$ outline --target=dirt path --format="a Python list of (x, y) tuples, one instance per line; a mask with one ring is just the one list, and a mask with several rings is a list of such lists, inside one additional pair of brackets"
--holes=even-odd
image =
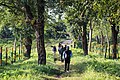
[(66, 40), (59, 43), (66, 45), (71, 45), (73, 41), (71, 40)]
[(70, 66), (70, 71), (68, 72), (64, 72), (64, 62), (58, 61), (55, 63), (55, 66), (58, 68), (59, 74), (56, 74), (54, 77), (58, 79), (62, 79), (66, 77), (71, 75), (71, 74), (75, 72), (76, 71), (72, 70), (72, 66), (71, 65), (74, 65), (72, 62)]

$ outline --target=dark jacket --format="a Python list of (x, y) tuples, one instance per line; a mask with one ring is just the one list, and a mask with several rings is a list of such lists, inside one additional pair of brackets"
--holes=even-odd
[(70, 59), (72, 55), (72, 54), (71, 50), (67, 50), (66, 52), (65, 50), (64, 59), (65, 57), (65, 62), (70, 63)]

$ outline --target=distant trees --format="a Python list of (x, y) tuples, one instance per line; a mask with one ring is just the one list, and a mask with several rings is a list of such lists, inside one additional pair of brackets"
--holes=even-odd
[(117, 43), (118, 45), (117, 40), (119, 30), (119, 26), (116, 26), (119, 24), (120, 20), (119, 16), (120, 18), (120, 10), (119, 5), (120, 7), (120, 1), (118, 0), (111, 0), (113, 1), (109, 0), (103, 0), (101, 1), (96, 1), (94, 4), (94, 10), (96, 10), (98, 14), (98, 18), (102, 18), (101, 19), (103, 18), (107, 20), (110, 24), (111, 25), (112, 39), (112, 47), (113, 45), (112, 49), (113, 57), (115, 60), (117, 57), (117, 50), (118, 52), (117, 47)]
[[(65, 14), (66, 14), (65, 17), (67, 21), (68, 24), (69, 22), (71, 29), (71, 33), (73, 34), (74, 38), (76, 41), (79, 40), (80, 37), (82, 37), (82, 46), (84, 53), (84, 55), (87, 55), (88, 53), (88, 38), (89, 40), (89, 51), (91, 51), (91, 49), (92, 35), (96, 35), (97, 42), (102, 44), (101, 45), (103, 48), (105, 41), (105, 37), (107, 37), (107, 40), (109, 48), (109, 53), (110, 51), (110, 39), (112, 39), (113, 49), (112, 48), (113, 54), (113, 58), (116, 58), (117, 48), (117, 38), (119, 30), (119, 26), (118, 25), (120, 22), (120, 11), (119, 7), (120, 5), (120, 1), (116, 0), (98, 0), (89, 1), (87, 0), (74, 0), (76, 1), (70, 0), (60, 0), (61, 6)], [(109, 27), (111, 25), (112, 38), (108, 35), (110, 35), (109, 28), (106, 29), (105, 27)], [(92, 28), (92, 24), (94, 21), (94, 28)], [(88, 29), (87, 25), (91, 27)], [(98, 29), (98, 28), (95, 27), (98, 26), (99, 28), (99, 32)], [(88, 36), (88, 30), (89, 32), (89, 39)], [(105, 25), (108, 24), (107, 26)], [(93, 30), (94, 32), (91, 31)], [(97, 34), (94, 33), (96, 33), (97, 31)], [(90, 21), (90, 25), (89, 23)], [(105, 29), (107, 30), (104, 30)], [(95, 39), (95, 36), (94, 37)]]
[(33, 16), (32, 10), (28, 2), (26, 1), (22, 2), (24, 3), (25, 12), (26, 16), (26, 19), (27, 23), (31, 24), (33, 28), (35, 31), (37, 45), (38, 59), (38, 64), (46, 64), (46, 54), (44, 40), (44, 25), (45, 27), (44, 23), (44, 19), (45, 5), (45, 1), (43, 0), (37, 0), (36, 2), (36, 6), (35, 10), (37, 10), (36, 15), (36, 19), (34, 14)]
[(67, 31), (67, 27), (66, 27), (64, 22), (56, 22), (52, 25), (51, 26), (52, 22), (49, 26), (49, 23), (47, 27), (45, 27), (45, 34), (46, 38), (55, 38), (53, 39), (61, 38), (65, 38), (69, 36), (69, 34), (68, 36), (66, 29)]
[[(26, 51), (25, 53), (25, 57), (26, 57), (30, 58), (31, 50), (32, 43), (33, 31), (34, 33), (33, 29), (32, 29), (30, 24), (25, 23), (25, 19), (24, 15), (25, 16), (23, 7), (23, 3), (22, 0), (13, 0), (7, 1), (1, 0), (0, 2), (1, 10), (3, 10), (2, 13), (7, 13), (5, 14), (4, 15), (4, 19), (3, 17), (2, 22), (5, 22), (2, 24), (9, 24), (9, 26), (10, 26), (15, 39), (20, 39), (21, 36), (20, 45), (21, 45), (22, 40), (23, 42), (23, 43), (25, 46)], [(21, 39), (25, 38), (24, 39), (24, 40)]]
[[(23, 35), (25, 43), (24, 43), (26, 47), (26, 53), (29, 58), (30, 56), (30, 52), (32, 43), (32, 39), (33, 33), (35, 33), (37, 45), (38, 59), (38, 64), (46, 64), (46, 53), (45, 49), (44, 36), (48, 37), (51, 36), (56, 39), (56, 38), (69, 36), (73, 38), (78, 44), (82, 43), (82, 47), (84, 52), (84, 55), (88, 55), (88, 50), (91, 51), (92, 45), (93, 37), (96, 38), (98, 43), (101, 43), (102, 47), (104, 45), (105, 37), (107, 38), (107, 42), (110, 49), (110, 39), (113, 39), (112, 40), (113, 48), (113, 54), (114, 54), (113, 58), (116, 58), (117, 48), (117, 38), (119, 34), (120, 12), (119, 5), (120, 7), (120, 1), (118, 0), (92, 0), (93, 1), (87, 0), (7, 0), (1, 0), (0, 3), (0, 10), (3, 10), (3, 12), (10, 12), (11, 14), (15, 13), (11, 17), (4, 14), (0, 13), (0, 15), (4, 15), (6, 16), (6, 20), (10, 20), (9, 21), (8, 23), (13, 24), (13, 27), (18, 27), (15, 29), (19, 29), (20, 33), (19, 34)], [(111, 26), (112, 38), (111, 37), (109, 29), (111, 28), (108, 26)], [(10, 33), (9, 28), (6, 27), (7, 32)], [(0, 19), (4, 19), (1, 16)], [(7, 21), (2, 21), (5, 22)], [(9, 22), (12, 21), (11, 23)], [(107, 24), (109, 25), (104, 25)]]
[(77, 39), (81, 37), (82, 39), (82, 46), (84, 53), (84, 55), (88, 55), (88, 39), (87, 34), (88, 36), (87, 28), (88, 24), (92, 18), (93, 16), (94, 18), (96, 13), (92, 10), (94, 9), (92, 9), (93, 5), (94, 2), (86, 0), (78, 0), (74, 1), (70, 0), (71, 1), (63, 0), (65, 1), (61, 0), (61, 5), (63, 5), (63, 8), (66, 14), (66, 18), (71, 27), (73, 27), (72, 30), (74, 34), (73, 34), (75, 39)]

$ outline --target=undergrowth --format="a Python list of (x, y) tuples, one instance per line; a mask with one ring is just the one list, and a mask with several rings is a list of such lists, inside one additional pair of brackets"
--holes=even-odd
[(47, 61), (46, 65), (38, 65), (37, 62), (37, 55), (36, 48), (33, 48), (32, 51), (32, 57), (30, 59), (24, 60), (22, 59), (17, 61), (16, 63), (0, 66), (0, 80), (58, 80), (56, 79), (65, 80), (120, 80), (120, 60), (118, 59), (113, 60), (111, 59), (105, 59), (104, 56), (102, 56), (96, 53), (91, 52), (89, 55), (85, 56), (84, 57), (82, 49), (71, 48), (73, 53), (73, 55), (71, 59), (70, 70), (69, 72), (64, 72), (64, 63), (61, 63), (59, 59), (59, 55), (57, 51), (57, 59), (56, 63), (54, 63), (52, 50), (51, 45), (53, 44), (51, 44), (46, 47), (46, 51)]

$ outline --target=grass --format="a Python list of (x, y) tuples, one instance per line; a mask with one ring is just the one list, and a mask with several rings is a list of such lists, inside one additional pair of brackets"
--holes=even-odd
[(100, 54), (92, 53), (92, 52), (87, 56), (83, 56), (83, 51), (81, 49), (77, 49), (71, 48), (73, 53), (73, 55), (71, 59), (70, 72), (66, 73), (64, 71), (64, 63), (61, 63), (59, 60), (59, 56), (57, 52), (58, 60), (56, 63), (54, 63), (52, 51), (51, 47), (50, 47), (52, 44), (49, 45), (48, 44), (46, 48), (47, 56), (47, 64), (45, 65), (38, 65), (37, 62), (37, 57), (36, 48), (33, 48), (31, 56), (32, 55), (31, 59), (25, 60), (19, 60), (15, 63), (13, 64), (9, 64), (6, 66), (0, 66), (0, 80), (120, 80), (120, 60), (104, 59), (104, 57), (99, 55)]

